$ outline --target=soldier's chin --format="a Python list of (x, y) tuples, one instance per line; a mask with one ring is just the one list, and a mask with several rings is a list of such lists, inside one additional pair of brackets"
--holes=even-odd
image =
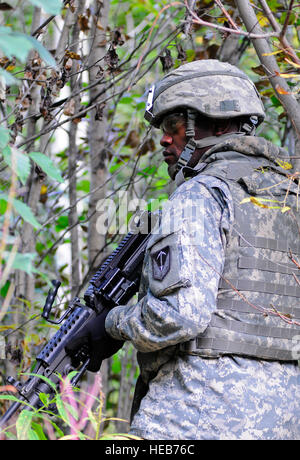
[(174, 182), (176, 174), (177, 173), (176, 168), (176, 162), (175, 164), (169, 165), (168, 168), (168, 173), (170, 177)]

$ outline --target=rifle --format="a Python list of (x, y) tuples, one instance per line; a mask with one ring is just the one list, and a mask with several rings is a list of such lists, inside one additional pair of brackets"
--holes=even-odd
[[(36, 364), (31, 375), (24, 384), (11, 377), (7, 377), (7, 382), (16, 388), (20, 396), (19, 400), (12, 404), (0, 420), (0, 428), (4, 426), (12, 416), (22, 405), (35, 410), (43, 406), (40, 397), (40, 393), (52, 395), (56, 394), (53, 385), (57, 390), (62, 377), (77, 369), (76, 375), (71, 379), (71, 385), (75, 386), (85, 373), (89, 364), (89, 350), (85, 345), (72, 357), (66, 353), (65, 347), (69, 341), (87, 322), (91, 321), (106, 308), (111, 309), (119, 305), (125, 305), (139, 289), (143, 260), (147, 244), (151, 234), (149, 230), (155, 225), (156, 216), (147, 211), (145, 220), (145, 214), (141, 216), (134, 232), (129, 232), (112, 253), (99, 268), (90, 281), (84, 296), (84, 304), (81, 303), (79, 297), (74, 298), (66, 311), (57, 322), (49, 318), (56, 295), (61, 283), (57, 280), (52, 281), (53, 287), (48, 293), (43, 310), (42, 317), (52, 324), (63, 324), (41, 351), (36, 358)], [(144, 229), (147, 223), (147, 230)]]

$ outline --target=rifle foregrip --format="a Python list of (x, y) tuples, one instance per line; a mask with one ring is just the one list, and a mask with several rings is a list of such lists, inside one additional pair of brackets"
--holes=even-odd
[(64, 349), (69, 340), (85, 323), (91, 316), (96, 314), (92, 310), (81, 307), (76, 307), (75, 309), (64, 323), (56, 333), (45, 346), (42, 350), (37, 357), (37, 361), (41, 361), (47, 365), (53, 364), (56, 359)]

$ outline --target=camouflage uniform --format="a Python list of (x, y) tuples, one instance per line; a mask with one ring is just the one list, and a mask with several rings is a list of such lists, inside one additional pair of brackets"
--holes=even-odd
[[(216, 439), (300, 439), (300, 370), (296, 362), (288, 361), (284, 362), (245, 357), (228, 353), (215, 358), (206, 351), (200, 356), (182, 346), (196, 337), (203, 337), (216, 317), (224, 318), (224, 312), (219, 313), (217, 304), (222, 274), (226, 263), (226, 248), (230, 231), (234, 222), (234, 198), (227, 183), (206, 170), (207, 164), (227, 158), (223, 152), (237, 152), (247, 158), (249, 152), (262, 157), (274, 150), (272, 157), (278, 156), (278, 151), (270, 144), (252, 137), (225, 142), (206, 153), (206, 164), (198, 175), (181, 184), (170, 198), (170, 203), (162, 214), (160, 225), (153, 233), (146, 252), (139, 303), (132, 306), (120, 306), (110, 312), (106, 321), (106, 329), (114, 338), (130, 340), (137, 349), (141, 374), (137, 385), (134, 406), (135, 413), (130, 432), (145, 439), (173, 440)], [(265, 315), (253, 311), (253, 315), (248, 312), (246, 317), (255, 324), (257, 317), (264, 319)], [(232, 316), (239, 324), (243, 313), (234, 313), (225, 311), (226, 319)], [(277, 325), (286, 324), (281, 318), (276, 317)]]

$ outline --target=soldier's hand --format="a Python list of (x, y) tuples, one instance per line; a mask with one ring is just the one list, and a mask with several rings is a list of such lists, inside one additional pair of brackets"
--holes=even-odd
[(117, 352), (123, 345), (125, 342), (113, 339), (106, 331), (105, 326), (105, 320), (109, 310), (105, 309), (91, 321), (88, 322), (78, 333), (74, 335), (65, 348), (67, 352), (70, 356), (75, 356), (78, 351), (84, 346), (88, 346), (90, 358), (90, 361), (87, 369), (93, 372), (97, 372), (100, 368), (101, 364), (104, 359), (108, 358)]

